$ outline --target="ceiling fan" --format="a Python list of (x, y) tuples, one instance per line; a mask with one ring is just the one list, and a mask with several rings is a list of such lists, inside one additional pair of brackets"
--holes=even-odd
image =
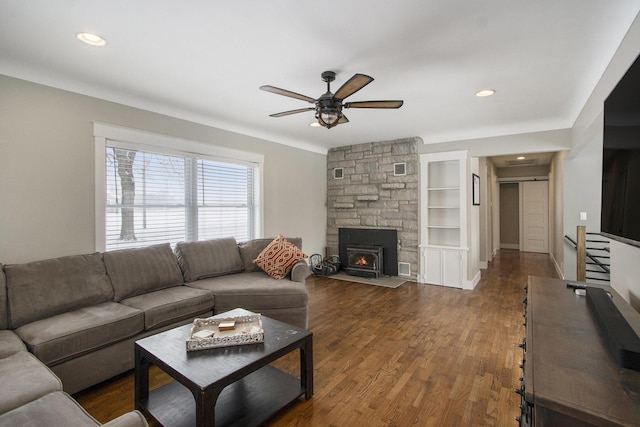
[(318, 121), (318, 124), (329, 129), (339, 124), (350, 122), (342, 112), (343, 109), (352, 108), (374, 108), (395, 109), (400, 108), (403, 104), (402, 100), (363, 101), (355, 102), (343, 102), (344, 99), (358, 91), (374, 80), (372, 77), (362, 74), (356, 74), (344, 84), (333, 94), (330, 89), (330, 83), (335, 80), (336, 73), (332, 71), (326, 71), (321, 74), (321, 79), (327, 83), (327, 92), (316, 99), (287, 90), (268, 85), (261, 86), (260, 89), (265, 91), (306, 101), (316, 106), (271, 114), (270, 117), (280, 117), (315, 110), (315, 116)]

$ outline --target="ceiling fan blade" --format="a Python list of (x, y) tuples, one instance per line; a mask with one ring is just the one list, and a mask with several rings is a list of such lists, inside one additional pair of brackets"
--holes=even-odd
[(341, 86), (335, 94), (334, 98), (342, 100), (356, 92), (374, 80), (372, 77), (362, 74), (355, 74), (354, 76)]
[(312, 111), (316, 109), (313, 107), (308, 107), (310, 108), (305, 108), (293, 110), (286, 111), (278, 113), (270, 114), (270, 117), (281, 117), (285, 116), (299, 113), (303, 112)]
[(344, 115), (342, 114), (340, 118), (337, 123), (338, 124), (342, 124), (347, 123), (349, 122), (348, 118)]
[(342, 108), (388, 108), (386, 109), (393, 108), (400, 108), (403, 104), (403, 100), (385, 100), (383, 101), (370, 101), (352, 102), (344, 103)]
[(312, 103), (315, 103), (315, 99), (307, 96), (290, 91), (272, 86), (268, 85), (264, 85), (259, 88), (262, 90), (273, 93), (298, 99)]

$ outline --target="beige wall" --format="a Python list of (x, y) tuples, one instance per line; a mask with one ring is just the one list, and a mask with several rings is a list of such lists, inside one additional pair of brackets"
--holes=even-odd
[(264, 155), (264, 236), (280, 234), (303, 237), (303, 251), (310, 253), (321, 252), (325, 245), (326, 210), (325, 205), (326, 183), (325, 176), (326, 156), (259, 139), (153, 113), (0, 75), (0, 235), (0, 263), (17, 263), (65, 255), (95, 252), (95, 201), (93, 121), (102, 122), (257, 153)]

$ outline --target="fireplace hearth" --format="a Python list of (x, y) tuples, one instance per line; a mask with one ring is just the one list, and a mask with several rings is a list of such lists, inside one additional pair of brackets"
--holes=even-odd
[(345, 270), (348, 274), (364, 277), (374, 278), (378, 278), (382, 275), (383, 259), (383, 246), (373, 245), (351, 245), (347, 247), (347, 259), (348, 261)]

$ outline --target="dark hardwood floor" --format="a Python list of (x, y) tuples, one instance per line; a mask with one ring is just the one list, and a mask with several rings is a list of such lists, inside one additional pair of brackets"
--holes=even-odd
[[(519, 414), (519, 397), (513, 391), (519, 384), (521, 352), (517, 345), (524, 335), (523, 316), (524, 285), (529, 275), (558, 277), (548, 255), (505, 250), (499, 252), (474, 291), (468, 291), (408, 282), (394, 289), (324, 278), (308, 278), (307, 285), (310, 295), (310, 328), (314, 334), (314, 371), (315, 393), (310, 401), (300, 400), (280, 412), (268, 425), (276, 426), (517, 426), (515, 416)], [(133, 377), (130, 373), (75, 395), (82, 406), (99, 421), (105, 422), (133, 408)], [(298, 373), (298, 355), (294, 354), (276, 361), (278, 367), (294, 374)], [(156, 368), (150, 381), (156, 388), (170, 379)]]

